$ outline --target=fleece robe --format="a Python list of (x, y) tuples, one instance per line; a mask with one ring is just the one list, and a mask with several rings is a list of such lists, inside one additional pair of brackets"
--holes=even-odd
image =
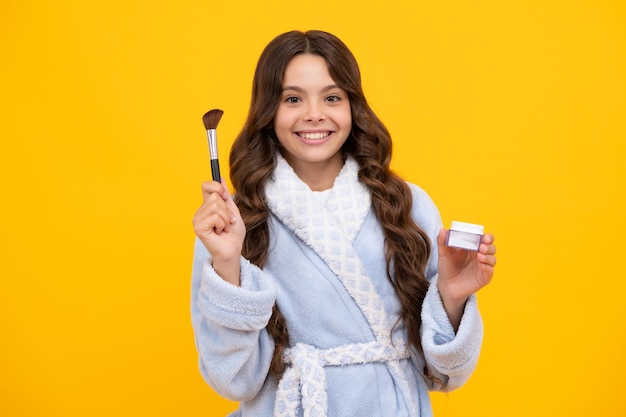
[[(270, 233), (269, 259), (263, 270), (241, 258), (241, 287), (236, 287), (222, 280), (211, 266), (210, 254), (196, 239), (192, 279), (191, 313), (201, 373), (209, 385), (223, 397), (240, 402), (240, 407), (232, 416), (276, 417), (289, 416), (343, 417), (382, 416), (411, 417), (432, 415), (428, 391), (433, 389), (449, 391), (466, 383), (477, 363), (483, 336), (482, 322), (474, 295), (467, 301), (461, 323), (456, 333), (449, 321), (437, 289), (437, 258), (436, 235), (442, 226), (438, 210), (427, 194), (415, 184), (409, 184), (413, 200), (413, 219), (429, 237), (433, 249), (425, 271), (430, 285), (423, 304), (421, 334), (425, 360), (407, 344), (405, 323), (399, 321), (400, 303), (388, 278), (382, 228), (371, 208), (369, 192), (357, 179), (358, 163), (348, 159), (323, 203), (299, 178), (281, 156), (265, 191), (271, 213), (268, 222)], [(268, 373), (275, 343), (265, 329), (275, 301), (285, 317), (290, 335), (289, 347), (284, 354), (288, 370), (279, 378)], [(442, 384), (426, 379), (422, 371), (425, 364)]]

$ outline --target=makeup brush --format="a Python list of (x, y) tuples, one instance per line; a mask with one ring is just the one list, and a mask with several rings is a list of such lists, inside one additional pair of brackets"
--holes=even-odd
[(221, 179), (219, 167), (217, 143), (217, 136), (216, 129), (223, 114), (223, 111), (218, 109), (213, 109), (204, 114), (202, 119), (207, 132), (207, 133), (211, 163), (212, 177), (213, 181), (221, 182)]

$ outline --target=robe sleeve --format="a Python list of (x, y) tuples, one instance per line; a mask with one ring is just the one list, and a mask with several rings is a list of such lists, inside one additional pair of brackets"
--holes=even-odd
[(237, 287), (220, 278), (211, 265), (210, 256), (200, 241), (196, 238), (192, 278), (191, 313), (196, 346), (199, 356), (199, 368), (206, 382), (220, 395), (234, 401), (246, 401), (254, 398), (261, 389), (267, 376), (274, 348), (273, 340), (265, 328), (269, 320), (276, 297), (275, 289), (265, 273), (245, 259), (241, 258), (241, 286)]
[(456, 333), (450, 323), (437, 288), (437, 279), (435, 276), (431, 283), (422, 307), (422, 318), (421, 339), (426, 363), (435, 376), (441, 380), (444, 385), (431, 384), (431, 389), (449, 391), (460, 387), (469, 379), (477, 364), (481, 348), (483, 336), (483, 324), (478, 309), (475, 295), (470, 296), (466, 303), (460, 325)]
[[(483, 323), (479, 312), (475, 295), (471, 296), (466, 303), (460, 325), (456, 334), (449, 320), (437, 287), (437, 265), (438, 255), (436, 237), (443, 226), (439, 212), (435, 204), (425, 191), (415, 185), (411, 185), (413, 200), (413, 215), (416, 222), (431, 239), (431, 255), (427, 263), (426, 274), (430, 284), (422, 306), (421, 340), (426, 364), (432, 372), (443, 384), (429, 383), (430, 389), (437, 390), (450, 391), (463, 385), (469, 378), (477, 364), (483, 338)], [(424, 364), (421, 358), (413, 357), (417, 367)]]

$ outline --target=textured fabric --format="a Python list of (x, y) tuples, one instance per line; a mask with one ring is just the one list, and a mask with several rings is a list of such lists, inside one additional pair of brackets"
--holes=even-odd
[(298, 406), (301, 399), (305, 417), (321, 417), (327, 415), (327, 400), (325, 366), (342, 366), (380, 362), (387, 363), (409, 358), (408, 351), (405, 346), (394, 346), (388, 343), (370, 342), (371, 343), (352, 344), (324, 350), (320, 350), (310, 345), (299, 343), (293, 348), (287, 350), (285, 354), (285, 362), (290, 366), (280, 380), (276, 399), (274, 417), (281, 417), (295, 416), (298, 410)]
[[(354, 239), (361, 228), (370, 209), (370, 197), (367, 188), (358, 182), (358, 164), (353, 160), (348, 158), (331, 189), (325, 206), (318, 206), (318, 200), (308, 187), (297, 176), (285, 160), (280, 157), (272, 177), (266, 188), (266, 199), (269, 207), (276, 217), (322, 258), (336, 275), (368, 321), (376, 340), (377, 344), (348, 345), (334, 348), (333, 353), (352, 360), (346, 364), (386, 361), (392, 374), (397, 377), (396, 383), (404, 393), (406, 402), (412, 403), (408, 387), (395, 361), (409, 357), (397, 353), (393, 355), (383, 355), (384, 351), (397, 352), (390, 339), (392, 323), (389, 323), (382, 301), (352, 245)], [(295, 365), (282, 379), (291, 379), (290, 383), (280, 383), (276, 401), (275, 417), (296, 417), (296, 411), (292, 404), (299, 398), (292, 393), (300, 388), (305, 417), (325, 417), (327, 408), (324, 366), (331, 364), (328, 360), (322, 361), (319, 356), (326, 357), (326, 352), (314, 348), (302, 349), (297, 346), (286, 354), (292, 355), (291, 362)], [(293, 375), (297, 367), (306, 377)], [(300, 381), (301, 388), (294, 386), (294, 381)], [(417, 411), (417, 407), (411, 403), (410, 409)], [(305, 369), (297, 365), (305, 361)]]
[[(192, 284), (192, 319), (199, 355), (200, 369), (206, 381), (222, 396), (241, 403), (236, 416), (270, 417), (276, 411), (298, 416), (359, 417), (364, 416), (431, 416), (428, 389), (450, 390), (464, 384), (476, 365), (482, 339), (482, 324), (474, 296), (467, 303), (461, 324), (456, 334), (449, 322), (436, 287), (436, 245), (428, 262), (427, 277), (432, 281), (422, 308), (422, 342), (427, 366), (445, 385), (438, 386), (423, 378), (424, 361), (411, 350), (406, 352), (406, 330), (401, 320), (397, 325), (400, 304), (386, 275), (382, 230), (370, 207), (368, 191), (355, 179), (357, 165), (349, 159), (330, 192), (324, 207), (292, 172), (277, 168), (277, 188), (266, 189), (272, 212), (268, 222), (270, 233), (270, 250), (268, 262), (262, 271), (242, 258), (241, 288), (224, 282), (211, 267), (210, 256), (197, 239), (195, 248)], [(278, 379), (268, 374), (274, 343), (265, 328), (275, 300), (287, 321), (291, 347), (285, 354), (289, 367), (280, 383), (298, 385), (283, 390)], [(413, 217), (433, 242), (442, 225), (437, 209), (423, 190), (410, 183), (413, 200)], [(282, 404), (276, 400), (280, 390), (292, 398)], [(354, 355), (346, 355), (352, 346), (356, 349)]]

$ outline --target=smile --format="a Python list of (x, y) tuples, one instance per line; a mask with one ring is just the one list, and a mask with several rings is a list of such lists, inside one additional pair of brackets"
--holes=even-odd
[(310, 140), (318, 140), (323, 139), (329, 136), (331, 133), (330, 131), (326, 131), (324, 132), (300, 132), (296, 133), (297, 135), (303, 139)]

